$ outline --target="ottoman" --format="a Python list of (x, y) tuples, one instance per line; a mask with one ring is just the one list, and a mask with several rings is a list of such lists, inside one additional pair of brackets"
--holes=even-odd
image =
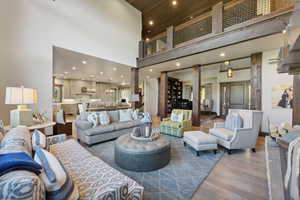
[(217, 139), (213, 136), (200, 131), (191, 131), (187, 132), (184, 132), (184, 139), (183, 137), (185, 147), (187, 143), (190, 147), (191, 147), (196, 150), (197, 154), (198, 157), (200, 152), (200, 151), (209, 150), (213, 150), (216, 155), (217, 151)]
[(170, 159), (170, 141), (166, 136), (162, 135), (157, 139), (153, 141), (148, 141), (150, 142), (135, 140), (128, 134), (119, 137), (115, 142), (115, 161), (118, 166), (122, 168), (127, 170), (139, 172), (143, 172), (155, 170), (159, 169), (165, 166), (169, 163)]

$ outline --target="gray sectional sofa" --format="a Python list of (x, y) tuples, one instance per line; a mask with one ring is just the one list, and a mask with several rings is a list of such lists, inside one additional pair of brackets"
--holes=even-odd
[[(51, 153), (55, 155), (60, 161), (72, 179), (79, 192), (80, 200), (108, 200), (112, 199), (117, 200), (139, 200), (143, 199), (143, 194), (144, 188), (133, 180), (108, 165), (99, 158), (94, 156), (79, 144), (76, 140), (72, 139), (61, 141), (55, 144), (53, 142), (58, 140), (54, 137), (49, 148)], [(22, 170), (16, 170), (0, 176), (0, 199), (13, 200), (21, 200), (25, 199), (36, 200), (46, 200), (46, 195), (44, 183), (40, 177), (31, 172)], [(22, 152), (24, 152), (31, 156), (32, 156), (31, 134), (26, 127), (17, 127), (6, 134), (1, 142), (0, 150), (0, 154)]]
[(142, 120), (135, 120), (124, 122), (120, 122), (119, 114), (119, 110), (115, 110), (117, 111), (107, 111), (107, 112), (110, 117), (111, 124), (107, 125), (103, 126), (104, 125), (100, 125), (94, 128), (93, 127), (92, 123), (86, 120), (89, 113), (90, 112), (83, 113), (76, 118), (75, 125), (77, 129), (77, 138), (79, 141), (84, 143), (90, 146), (97, 143), (103, 142), (109, 140), (114, 139), (124, 134), (129, 133), (133, 130), (134, 127), (141, 127), (146, 126), (146, 124), (142, 122), (140, 121)]

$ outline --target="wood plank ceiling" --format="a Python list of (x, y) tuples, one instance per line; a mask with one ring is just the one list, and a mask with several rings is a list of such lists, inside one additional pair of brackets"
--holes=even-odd
[[(146, 37), (150, 38), (156, 35), (165, 31), (167, 27), (172, 25), (176, 26), (191, 19), (192, 18), (202, 14), (203, 13), (211, 10), (212, 6), (223, 0), (174, 0), (178, 3), (175, 6), (172, 4), (173, 0), (127, 0), (128, 4), (129, 3), (142, 12), (142, 18), (143, 28), (142, 35), (145, 40)], [(148, 24), (151, 19), (154, 23), (152, 26)]]

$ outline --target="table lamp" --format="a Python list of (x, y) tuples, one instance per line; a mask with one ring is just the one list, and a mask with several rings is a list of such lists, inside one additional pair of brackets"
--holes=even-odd
[(17, 125), (22, 125), (29, 126), (33, 125), (33, 121), (32, 110), (27, 107), (27, 105), (32, 104), (36, 104), (38, 100), (37, 94), (37, 90), (35, 89), (29, 88), (25, 88), (23, 86), (19, 87), (6, 87), (6, 97), (5, 104), (12, 105), (18, 105), (16, 110), (11, 110), (10, 115), (10, 126), (13, 128), (19, 126)]

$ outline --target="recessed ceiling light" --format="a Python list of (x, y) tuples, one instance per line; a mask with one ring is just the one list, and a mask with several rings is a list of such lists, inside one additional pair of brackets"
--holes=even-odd
[(151, 33), (151, 30), (147, 30), (147, 33)]
[(73, 65), (72, 70), (76, 70), (76, 67), (74, 66)]
[(82, 62), (83, 64), (87, 64), (87, 61), (83, 60)]
[(112, 69), (115, 71), (118, 69), (115, 67)]
[(172, 3), (173, 6), (176, 6), (178, 2), (175, 0), (173, 0)]
[(153, 69), (149, 69), (150, 72), (153, 72)]
[(287, 32), (285, 28), (282, 32), (284, 34)]
[(227, 67), (230, 63), (230, 61), (225, 61), (224, 63)]
[(195, 17), (191, 16), (190, 15), (190, 19), (193, 19)]
[(100, 71), (100, 75), (103, 75), (105, 73), (101, 72)]
[(63, 73), (68, 74), (67, 70), (66, 72)]
[(221, 57), (225, 57), (225, 53), (223, 52), (221, 53), (220, 54)]
[(95, 77), (95, 75), (90, 75), (91, 78)]
[(181, 66), (180, 62), (176, 62), (176, 66), (179, 67)]
[(112, 81), (113, 79), (111, 76), (110, 80)]
[(154, 21), (152, 20), (150, 20), (149, 23), (150, 26), (153, 26), (154, 25)]
[(148, 42), (151, 40), (148, 38), (145, 39), (147, 43)]
[(124, 75), (121, 75), (121, 78), (124, 78)]
[(122, 82), (121, 85), (126, 85), (126, 83), (124, 82)]

